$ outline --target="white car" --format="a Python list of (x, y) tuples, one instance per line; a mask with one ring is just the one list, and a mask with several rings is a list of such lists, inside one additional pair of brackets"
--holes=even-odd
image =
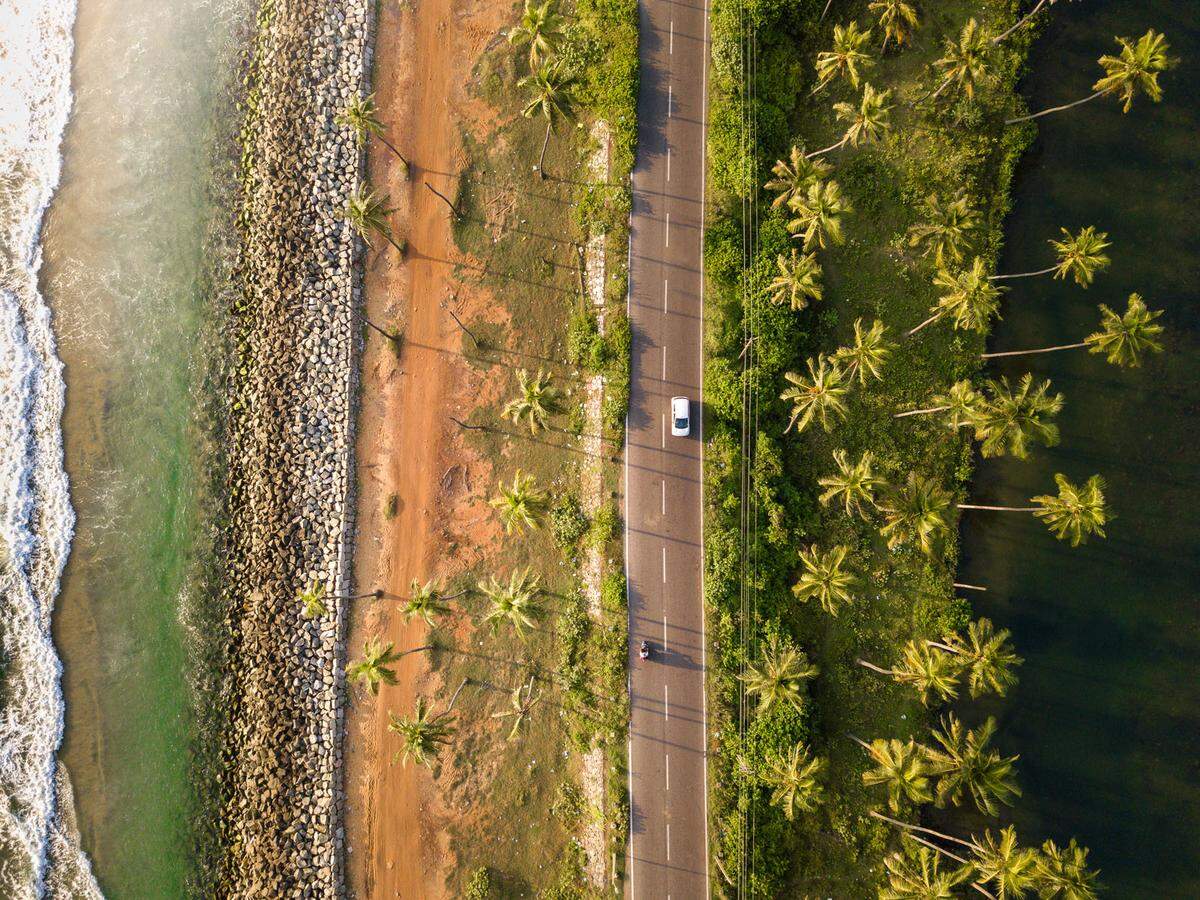
[(679, 396), (671, 398), (671, 432), (673, 436), (687, 436), (690, 432), (690, 405), (687, 397)]

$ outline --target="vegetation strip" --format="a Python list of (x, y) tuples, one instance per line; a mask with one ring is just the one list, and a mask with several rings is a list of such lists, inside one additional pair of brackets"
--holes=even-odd
[[(1085, 289), (1109, 264), (1106, 235), (1092, 226), (1049, 236), (1053, 265), (1036, 259), (1022, 273), (995, 273), (1013, 166), (1033, 135), (1015, 87), (1042, 3), (1019, 20), (1008, 2), (953, 3), (922, 12), (908, 2), (762, 4), (715, 0), (709, 148), (711, 202), (706, 240), (707, 302), (706, 600), (710, 617), (714, 889), (722, 896), (959, 896), (1094, 896), (1095, 874), (1078, 844), (1021, 847), (1011, 827), (966, 839), (911, 824), (922, 804), (973, 805), (989, 816), (1019, 796), (1012, 758), (993, 746), (994, 720), (971, 726), (951, 712), (935, 725), (932, 712), (967, 688), (971, 697), (1006, 691), (1020, 662), (1008, 639), (954, 594), (955, 566), (955, 509), (1030, 512), (1072, 545), (1103, 534), (1108, 515), (1099, 475), (1077, 484), (1059, 474), (1056, 488), (1016, 509), (961, 503), (976, 440), (983, 454), (1023, 456), (1060, 438), (1052, 419), (1063, 401), (1048, 382), (977, 381), (987, 332), (1009, 278), (1070, 277)], [(1170, 64), (1164, 38), (1152, 31), (1100, 58), (1101, 76), (1085, 101), (1160, 97), (1156, 75)], [(1156, 314), (1135, 294), (1124, 313), (1101, 307), (1101, 329), (1074, 344), (1027, 351), (1087, 349), (1118, 365), (1135, 365), (1158, 346)]]

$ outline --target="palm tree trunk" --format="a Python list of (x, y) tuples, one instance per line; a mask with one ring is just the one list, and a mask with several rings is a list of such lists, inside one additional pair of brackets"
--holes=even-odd
[(805, 155), (805, 159), (809, 159), (814, 157), (840, 148), (847, 142), (847, 138), (843, 137), (841, 140), (829, 146)]
[(492, 430), (486, 425), (474, 425), (468, 424), (453, 416), (449, 416), (450, 419), (461, 428), (468, 430), (476, 430), (487, 431)]
[(543, 166), (545, 154), (546, 154), (551, 133), (552, 126), (553, 122), (548, 119), (546, 131), (537, 166), (536, 168), (541, 179), (545, 180), (545, 175)]
[(952, 583), (954, 588), (984, 592), (988, 589), (983, 586), (974, 585), (963, 583)]
[(926, 834), (966, 847), (972, 850), (976, 850), (977, 846), (971, 842), (921, 826), (911, 824), (890, 817), (872, 809), (868, 815), (908, 831)]
[(832, 4), (833, 0), (826, 0), (826, 2), (821, 15), (819, 21), (823, 21), (827, 14)]
[(470, 680), (468, 677), (464, 677), (460, 684), (454, 693), (446, 709), (438, 717), (439, 719), (449, 714), (452, 710), (462, 690)]
[(1057, 266), (1053, 266), (1040, 270), (1028, 272), (1011, 274), (1002, 274), (989, 276), (989, 280), (1005, 280), (1017, 278), (1031, 277), (1049, 274), (1057, 270)]
[(1033, 9), (1008, 29), (996, 37), (992, 39), (992, 44), (994, 45), (999, 43), (1008, 36), (1020, 28), (1036, 15), (1042, 8), (1046, 4), (1047, 0), (1038, 0)]
[(1017, 507), (989, 505), (981, 505), (961, 503), (957, 504), (958, 509), (976, 510), (997, 511), (1032, 512), (1037, 511), (1038, 507)]
[(1103, 95), (1104, 91), (1096, 91), (1092, 94), (1074, 102), (1054, 107), (1051, 107), (1033, 114), (1006, 120), (1004, 124), (1009, 125), (1031, 120), (1058, 111), (1063, 111), (1095, 99)]
[(853, 741), (869, 753), (871, 752), (871, 748), (869, 744), (851, 733), (847, 733), (847, 736)]
[(401, 154), (393, 144), (381, 135), (377, 135), (379, 138), (404, 165), (405, 171), (405, 177), (407, 180), (410, 166), (409, 160)]
[(1063, 350), (1083, 348), (1087, 346), (1087, 342), (1080, 342), (1064, 345), (1059, 345), (1041, 348), (1017, 351), (986, 353), (981, 355), (981, 359), (987, 359), (1035, 354), (1053, 352)]
[(456, 220), (460, 220), (463, 218), (457, 206), (447, 197), (436, 189), (427, 181), (423, 183), (433, 194), (445, 202), (450, 209)]
[(907, 332), (905, 336), (910, 337), (928, 325), (939, 319), (943, 315), (943, 311), (940, 310)]
[(386, 239), (403, 257), (407, 251), (406, 247), (398, 243), (390, 232), (383, 232)]
[(941, 642), (936, 641), (926, 640), (925, 643), (930, 646), (939, 648), (955, 655), (961, 655), (962, 651), (959, 649)]
[[(860, 658), (855, 660), (858, 664), (875, 672), (886, 675), (891, 676), (895, 674), (894, 670), (882, 668)], [(860, 745), (863, 742), (859, 741)]]
[[(971, 865), (968, 860), (943, 848), (924, 838), (914, 835), (909, 835), (913, 840), (958, 863), (964, 866)], [(996, 896), (983, 887), (982, 882), (972, 881), (969, 886), (974, 890), (990, 900), (997, 900)]]
[(893, 414), (893, 418), (899, 418), (917, 415), (928, 414), (946, 411), (950, 409), (949, 405), (935, 407), (911, 410)]

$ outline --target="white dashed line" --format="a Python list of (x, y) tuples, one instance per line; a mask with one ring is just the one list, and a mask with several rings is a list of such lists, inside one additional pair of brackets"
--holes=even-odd
[(662, 515), (666, 515), (666, 491), (665, 480), (663, 480), (661, 484), (662, 488)]
[(669, 40), (669, 55), (673, 55), (673, 40), (674, 32), (673, 19), (670, 23)]
[(667, 148), (666, 165), (666, 179), (669, 183), (671, 176), (671, 151), (670, 147)]
[(667, 113), (669, 119), (672, 115), (673, 95), (673, 86), (669, 84), (668, 89), (668, 108)]
[(667, 617), (664, 612), (663, 621), (663, 648), (665, 652), (667, 642)]
[(669, 703), (668, 686), (664, 683), (664, 719), (669, 720)]
[(667, 356), (667, 348), (664, 344), (663, 348), (662, 369), (662, 380), (666, 382)]
[(665, 218), (665, 246), (669, 248), (670, 215), (668, 211)]
[(662, 580), (664, 584), (667, 582), (667, 574), (666, 551), (665, 545), (662, 549)]
[(669, 758), (669, 754), (665, 756), (665, 789), (670, 791), (670, 779)]
[(667, 823), (666, 828), (666, 857), (667, 861), (670, 861), (670, 825), (671, 824)]
[(666, 427), (665, 424), (665, 412), (662, 417), (662, 447), (665, 448)]
[(667, 312), (668, 299), (669, 287), (669, 280), (664, 279), (663, 309), (664, 314)]

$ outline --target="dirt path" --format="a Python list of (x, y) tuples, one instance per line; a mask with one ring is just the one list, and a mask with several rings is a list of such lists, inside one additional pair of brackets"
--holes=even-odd
[[(462, 154), (458, 111), (476, 58), (510, 12), (508, 4), (489, 0), (417, 0), (410, 9), (382, 3), (376, 49), (375, 87), (381, 120), (388, 125), (388, 137), (412, 163), (410, 181), (404, 182), (398, 160), (379, 141), (372, 145), (370, 167), (374, 188), (391, 195), (396, 235), (409, 239), (406, 260), (382, 241), (367, 259), (366, 295), (369, 313), (375, 321), (403, 326), (405, 343), (399, 356), (372, 333), (364, 359), (358, 454), (360, 498), (355, 574), (363, 591), (381, 587), (392, 597), (407, 595), (409, 582), (439, 574), (442, 524), (451, 511), (439, 508), (443, 474), (454, 462), (447, 414), (458, 407), (454, 394), (461, 376), (460, 335), (441, 304), (455, 291), (451, 261), (458, 259), (446, 204), (423, 186), (426, 181), (452, 199)], [(346, 777), (350, 887), (357, 898), (431, 898), (443, 896), (448, 851), (435, 814), (437, 802), (427, 770), (390, 764), (396, 744), (387, 731), (388, 711), (409, 712), (428, 675), (424, 656), (406, 656), (397, 667), (398, 685), (384, 687), (377, 699), (356, 695), (348, 717)], [(423, 624), (406, 624), (393, 613), (395, 602), (386, 600), (357, 609), (351, 631), (350, 656), (357, 657), (365, 638), (378, 634), (401, 650), (423, 644)], [(384, 514), (392, 494), (396, 496), (394, 516)]]

